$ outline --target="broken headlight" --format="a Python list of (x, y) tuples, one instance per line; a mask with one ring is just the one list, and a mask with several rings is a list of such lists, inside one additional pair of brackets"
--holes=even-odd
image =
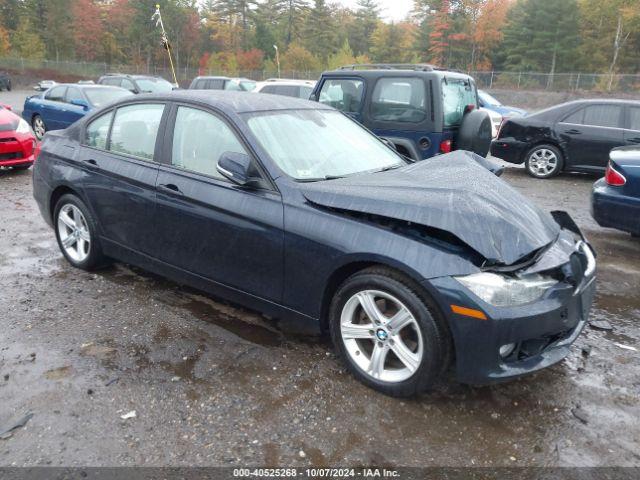
[(522, 305), (536, 300), (542, 297), (547, 290), (559, 282), (552, 278), (537, 274), (524, 276), (519, 278), (492, 273), (484, 272), (462, 277), (455, 277), (457, 281), (462, 284), (480, 298), (486, 302), (495, 306), (513, 306)]

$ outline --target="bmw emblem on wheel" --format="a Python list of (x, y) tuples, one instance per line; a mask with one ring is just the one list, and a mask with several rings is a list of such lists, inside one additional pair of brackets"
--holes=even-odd
[(388, 333), (384, 330), (383, 329), (379, 329), (376, 333), (377, 338), (381, 341), (386, 341), (388, 337)]

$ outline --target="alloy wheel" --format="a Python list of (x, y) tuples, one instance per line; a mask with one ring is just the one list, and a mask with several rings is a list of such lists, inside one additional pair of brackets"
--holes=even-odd
[(391, 294), (377, 290), (364, 290), (353, 295), (345, 304), (341, 312), (340, 325), (341, 337), (347, 353), (352, 361), (366, 374), (376, 380), (393, 383), (401, 382), (411, 377), (418, 369), (422, 361), (424, 351), (422, 335), (418, 323), (410, 310)]
[(33, 121), (33, 129), (36, 136), (40, 141), (46, 133), (46, 129), (45, 124), (41, 117), (40, 116), (36, 116)]
[(541, 177), (551, 175), (558, 167), (558, 156), (551, 150), (546, 148), (542, 148), (534, 151), (529, 158), (529, 171), (535, 176)]
[(85, 261), (89, 255), (91, 246), (91, 238), (87, 222), (79, 208), (72, 204), (65, 204), (59, 211), (58, 216), (57, 225), (60, 242), (62, 247), (69, 258), (78, 263)]

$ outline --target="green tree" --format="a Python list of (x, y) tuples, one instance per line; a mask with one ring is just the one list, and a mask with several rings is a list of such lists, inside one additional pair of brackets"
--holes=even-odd
[(314, 5), (309, 14), (306, 20), (305, 29), (305, 47), (312, 53), (324, 62), (327, 58), (338, 50), (338, 37), (334, 20), (329, 9), (324, 0), (315, 0)]
[[(519, 0), (509, 14), (510, 20), (505, 29), (502, 47), (505, 68), (512, 70), (547, 72), (551, 74), (562, 71), (570, 71), (575, 69), (579, 43), (579, 12), (576, 0), (564, 0), (560, 2), (550, 2), (546, 0)], [(554, 76), (549, 75), (549, 87)]]
[(353, 51), (356, 55), (369, 54), (372, 43), (372, 36), (380, 21), (380, 9), (378, 0), (358, 0), (355, 15), (355, 20), (349, 36), (349, 42), (353, 49)]
[(45, 49), (45, 45), (40, 36), (34, 32), (33, 26), (28, 17), (22, 17), (19, 21), (17, 28), (14, 32), (11, 39), (12, 50), (15, 55), (23, 58), (40, 60), (44, 58), (46, 53)]

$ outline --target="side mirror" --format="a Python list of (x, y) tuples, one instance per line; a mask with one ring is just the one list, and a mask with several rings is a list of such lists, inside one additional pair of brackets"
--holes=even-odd
[(250, 156), (242, 153), (232, 152), (224, 152), (220, 158), (217, 165), (217, 171), (226, 178), (237, 185), (243, 186), (247, 186), (254, 182), (255, 179), (251, 177), (251, 171), (252, 165)]
[(87, 101), (80, 99), (74, 99), (69, 102), (73, 105), (81, 107), (85, 110), (87, 110), (89, 109), (89, 105)]
[(390, 148), (395, 151), (397, 151), (396, 145), (388, 139), (384, 138), (381, 137), (381, 141), (385, 144)]

